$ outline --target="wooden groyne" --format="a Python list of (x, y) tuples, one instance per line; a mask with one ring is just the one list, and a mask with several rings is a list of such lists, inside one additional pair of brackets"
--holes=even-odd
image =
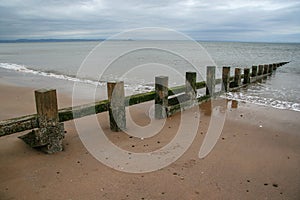
[[(108, 111), (110, 118), (110, 126), (112, 131), (122, 131), (126, 126), (126, 122), (125, 107), (153, 100), (155, 101), (155, 118), (160, 119), (168, 117), (181, 110), (189, 108), (220, 94), (220, 93), (237, 90), (250, 84), (260, 80), (268, 76), (279, 67), (290, 62), (275, 63), (255, 66), (248, 68), (244, 68), (242, 73), (242, 68), (234, 68), (234, 77), (230, 77), (230, 71), (231, 67), (222, 67), (222, 79), (216, 79), (216, 66), (207, 66), (206, 81), (196, 82), (196, 72), (186, 72), (186, 85), (168, 88), (168, 77), (164, 76), (155, 77), (155, 91), (139, 94), (132, 95), (127, 97), (124, 96), (124, 82), (107, 82), (108, 99), (88, 104), (77, 106), (59, 109), (57, 107), (56, 90), (39, 90), (35, 91), (35, 97), (37, 114), (29, 115), (11, 119), (0, 121), (0, 137), (27, 130), (39, 129), (37, 131), (33, 131), (25, 137), (21, 137), (24, 141), (34, 147), (38, 146), (47, 147), (45, 151), (50, 153), (62, 150), (63, 128), (63, 122), (86, 116)], [(206, 94), (197, 98), (197, 89), (206, 88)], [(221, 84), (221, 92), (215, 92), (215, 88), (216, 84)]]

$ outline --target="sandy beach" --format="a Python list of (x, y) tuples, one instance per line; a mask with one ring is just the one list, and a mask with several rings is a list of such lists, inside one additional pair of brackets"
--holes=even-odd
[[(82, 143), (78, 135), (73, 121), (65, 122), (66, 136), (64, 140), (65, 151), (51, 155), (48, 155), (30, 148), (17, 137), (28, 132), (17, 133), (0, 138), (0, 199), (116, 199), (188, 199), (296, 199), (300, 199), (300, 112), (282, 110), (245, 103), (228, 101), (226, 112), (226, 118), (221, 136), (211, 153), (203, 159), (199, 159), (198, 152), (207, 131), (210, 120), (211, 107), (209, 102), (200, 105), (199, 128), (195, 139), (190, 147), (180, 159), (163, 169), (149, 173), (133, 174), (121, 172), (108, 167), (97, 160), (89, 153)], [(147, 152), (158, 149), (167, 144), (177, 131), (180, 120), (180, 113), (169, 118), (160, 134), (148, 139), (142, 140), (130, 137), (124, 133), (114, 133), (109, 130), (108, 113), (102, 113), (97, 115), (103, 130), (111, 141), (122, 148), (136, 152)], [(18, 87), (1, 82), (0, 87), (0, 120), (35, 113), (35, 109), (33, 92), (34, 88)], [(154, 102), (149, 102), (130, 107), (130, 114), (136, 123), (142, 126), (149, 124), (148, 109)], [(60, 108), (72, 105), (69, 96), (58, 93), (58, 102)], [(94, 131), (90, 125), (90, 120), (92, 116), (79, 119), (86, 125), (86, 133)], [(193, 109), (183, 111), (193, 116)]]

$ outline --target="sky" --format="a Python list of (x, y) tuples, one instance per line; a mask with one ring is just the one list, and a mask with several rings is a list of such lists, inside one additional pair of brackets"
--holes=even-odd
[(62, 0), (0, 0), (0, 40), (29, 39), (46, 39), (50, 38), (69, 39), (105, 39), (126, 30), (147, 27), (159, 27), (171, 29), (181, 32), (196, 40), (229, 41), (262, 42), (300, 42), (300, 0), (294, 0), (187, 0), (183, 1), (177, 0)]

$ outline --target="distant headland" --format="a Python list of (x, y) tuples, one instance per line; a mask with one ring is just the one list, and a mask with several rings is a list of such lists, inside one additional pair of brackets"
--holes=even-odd
[(18, 39), (14, 40), (0, 40), (0, 43), (20, 43), (35, 42), (39, 42), (37, 43), (42, 42), (80, 42), (97, 41), (103, 41), (106, 39)]

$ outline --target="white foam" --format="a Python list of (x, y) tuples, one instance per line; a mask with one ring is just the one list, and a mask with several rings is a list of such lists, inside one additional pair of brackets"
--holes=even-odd
[(288, 101), (284, 101), (272, 98), (269, 98), (251, 95), (244, 94), (240, 92), (230, 92), (225, 95), (223, 95), (220, 97), (226, 98), (232, 100), (240, 101), (249, 103), (253, 103), (259, 105), (267, 106), (279, 109), (291, 110), (296, 111), (300, 111), (300, 104), (298, 103)]
[[(67, 75), (59, 74), (51, 72), (45, 72), (32, 69), (25, 67), (27, 66), (10, 63), (0, 63), (0, 68), (16, 71), (18, 72), (31, 74), (41, 76), (57, 79), (64, 80), (81, 83), (94, 85), (95, 86), (103, 86), (105, 85), (105, 81), (101, 82), (94, 81), (92, 80), (73, 77)], [(134, 84), (125, 84), (125, 88), (132, 91), (132, 93), (142, 93), (152, 91), (154, 90), (154, 87), (148, 84), (140, 84), (136, 83)], [(118, 78), (116, 77), (109, 77), (108, 81), (109, 80), (115, 80)]]
[(69, 76), (50, 72), (46, 72), (30, 69), (24, 66), (25, 65), (21, 65), (10, 63), (0, 63), (0, 68), (16, 71), (18, 72), (31, 74), (48, 77), (53, 78), (70, 81), (75, 82), (77, 82), (89, 84), (97, 86), (102, 85), (104, 85), (104, 83), (90, 80), (86, 79), (83, 79)]
[(126, 88), (131, 89), (134, 93), (138, 93), (149, 92), (154, 90), (154, 87), (152, 86), (139, 84), (131, 85), (126, 84), (126, 85), (123, 86)]

